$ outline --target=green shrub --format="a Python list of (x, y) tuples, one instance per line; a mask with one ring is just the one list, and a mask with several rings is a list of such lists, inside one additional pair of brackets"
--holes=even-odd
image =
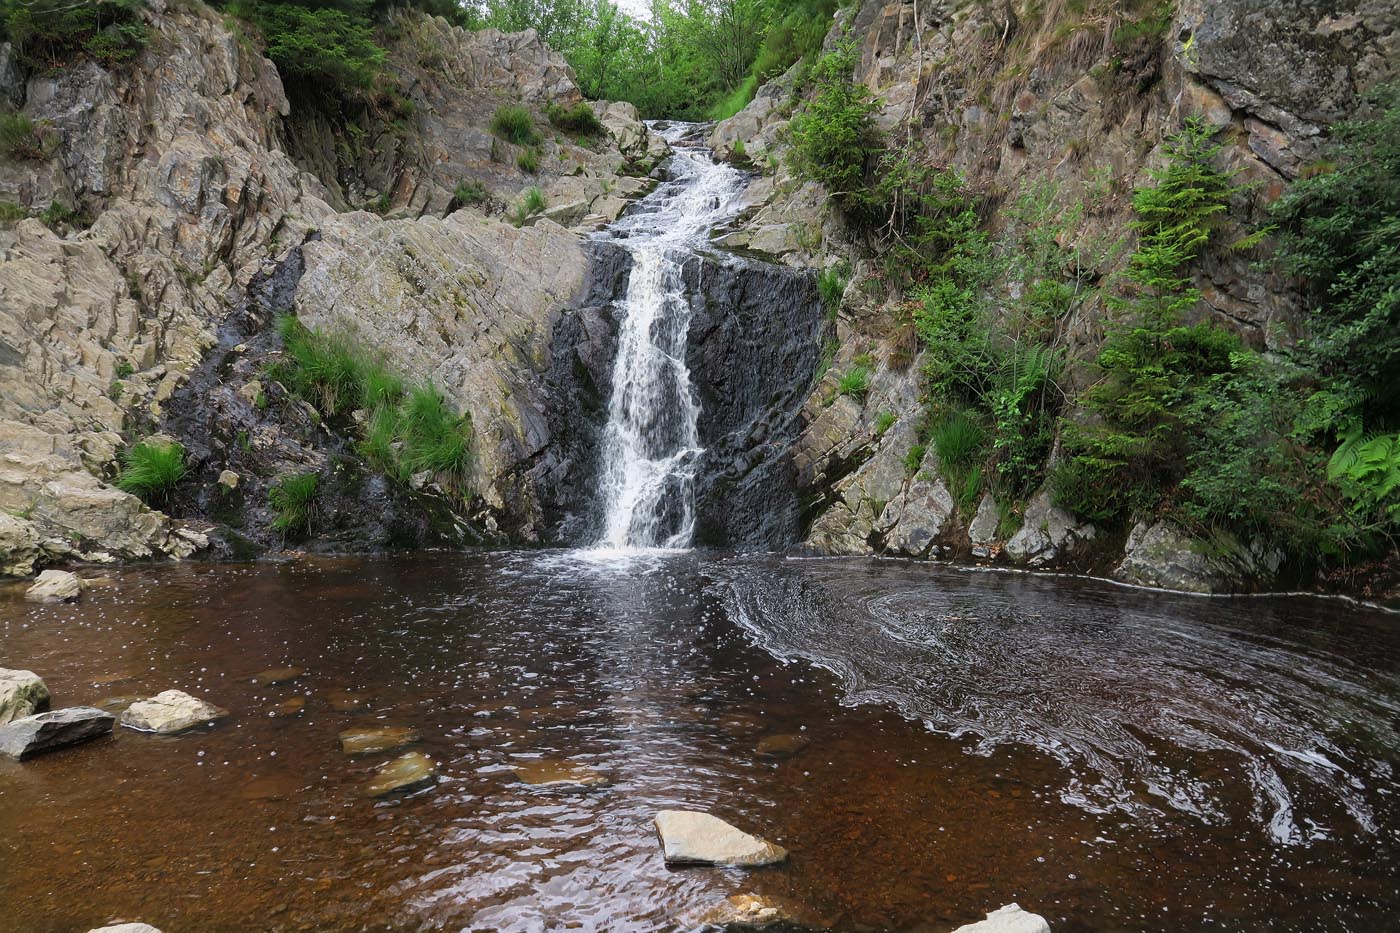
[(149, 503), (155, 504), (165, 501), (186, 473), (185, 450), (179, 443), (139, 442), (122, 453), (122, 464), (116, 484), (121, 490), (138, 496)]
[(283, 476), (269, 488), (269, 504), (274, 513), (272, 527), (285, 535), (310, 532), (315, 512), (315, 500), (320, 480), (315, 472)]
[(567, 132), (588, 136), (604, 134), (605, 128), (588, 102), (580, 101), (571, 106), (565, 106), (552, 103), (547, 106), (546, 115), (551, 124)]
[(517, 166), (523, 171), (529, 174), (534, 174), (538, 173), (540, 160), (540, 153), (538, 149), (531, 147), (520, 152), (517, 158)]
[(288, 89), (300, 95), (333, 100), (363, 100), (368, 98), (383, 73), (387, 54), (377, 43), (364, 6), (351, 4), (344, 10), (329, 6), (313, 8), (292, 3), (270, 2), (266, 0), (237, 0), (227, 8), (235, 15), (252, 22), (262, 34), (266, 42), (265, 54), (273, 61)]
[(820, 57), (813, 67), (811, 77), (815, 90), (814, 95), (791, 120), (789, 131), (792, 144), (791, 155), (794, 169), (800, 176), (821, 182), (840, 205), (848, 209), (864, 205), (867, 162), (879, 148), (879, 138), (872, 117), (877, 106), (869, 97), (868, 90), (852, 79), (859, 59), (854, 41), (843, 39), (830, 51)]
[(532, 146), (539, 142), (539, 137), (534, 125), (534, 118), (526, 108), (516, 105), (506, 105), (497, 109), (490, 123), (490, 130), (493, 134), (506, 141), (517, 145)]
[(80, 58), (92, 58), (108, 66), (129, 62), (145, 47), (150, 33), (140, 16), (144, 5), (140, 0), (0, 0), (0, 38), (11, 42), (19, 61), (27, 67), (41, 70), (62, 67)]
[(863, 401), (868, 393), (871, 378), (873, 374), (869, 366), (862, 364), (857, 364), (850, 370), (842, 375), (838, 380), (837, 391), (839, 395), (845, 395), (854, 398), (858, 401)]

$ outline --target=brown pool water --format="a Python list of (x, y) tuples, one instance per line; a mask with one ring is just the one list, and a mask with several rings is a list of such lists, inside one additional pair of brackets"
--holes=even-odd
[[(1400, 929), (1400, 831), (1395, 798), (1400, 751), (1400, 620), (1340, 603), (1298, 598), (1204, 601), (1082, 581), (865, 560), (790, 560), (685, 554), (608, 564), (575, 554), (490, 554), (154, 566), (116, 570), (76, 606), (38, 607), (0, 591), (0, 665), (40, 672), (60, 707), (180, 688), (233, 711), (213, 729), (169, 738), (131, 733), (0, 768), (0, 931), (80, 931), (119, 919), (148, 921), (166, 930), (668, 930), (685, 911), (749, 891), (789, 899), (837, 930), (947, 930), (1012, 900), (1047, 917), (1056, 931)], [(650, 824), (661, 808), (705, 809), (789, 848), (786, 865), (754, 871), (664, 867)], [(376, 801), (363, 793), (376, 767), (397, 754), (343, 755), (338, 733), (362, 725), (411, 726), (442, 774), (439, 784), (407, 796)], [(533, 762), (529, 774), (582, 766), (612, 779), (587, 791), (539, 789), (518, 780), (514, 766)], [(811, 742), (789, 758), (756, 755), (763, 738), (797, 733)], [(261, 671), (293, 666), (306, 673), (279, 686), (253, 682)]]

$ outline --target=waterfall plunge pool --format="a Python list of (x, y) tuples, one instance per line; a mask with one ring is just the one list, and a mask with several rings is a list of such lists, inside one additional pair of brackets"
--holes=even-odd
[[(167, 738), (129, 732), (18, 763), (0, 762), (0, 916), (7, 931), (83, 930), (117, 919), (142, 920), (167, 930), (656, 930), (682, 928), (676, 918), (740, 892), (785, 898), (833, 930), (949, 930), (1011, 900), (1046, 917), (1054, 930), (1383, 930), (1400, 914), (1396, 765), (1400, 763), (1400, 629), (1394, 617), (1313, 598), (1196, 599), (1068, 579), (857, 559), (802, 560), (689, 552), (605, 560), (595, 553), (533, 551), (118, 568), (74, 605), (31, 606), (12, 587), (0, 593), (0, 665), (43, 675), (58, 708), (180, 688), (232, 711), (214, 727)], [(664, 808), (704, 809), (789, 848), (786, 864), (754, 871), (664, 867), (650, 821)], [(338, 733), (357, 726), (411, 726), (440, 773), (434, 787), (379, 800), (364, 793), (375, 768), (398, 752), (345, 756)], [(605, 775), (608, 786), (548, 791), (523, 782), (515, 769), (561, 761)], [(764, 738), (797, 735), (808, 742), (789, 758), (756, 754)], [(272, 667), (305, 670), (275, 687), (254, 680)]]

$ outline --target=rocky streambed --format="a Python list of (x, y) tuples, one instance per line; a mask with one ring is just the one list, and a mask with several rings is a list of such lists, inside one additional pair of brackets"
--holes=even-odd
[(938, 570), (886, 561), (750, 558), (698, 553), (607, 561), (586, 551), (351, 558), (120, 568), (72, 602), (29, 602), (18, 585), (0, 592), (0, 667), (39, 673), (53, 710), (87, 706), (125, 723), (88, 742), (0, 765), (0, 894), (9, 930), (85, 929), (136, 919), (163, 929), (691, 929), (728, 925), (948, 931), (1016, 902), (979, 929), (1070, 930), (1377, 930), (1400, 908), (1395, 887), (1400, 635), (1390, 617), (1311, 599), (1202, 600), (1029, 575)]

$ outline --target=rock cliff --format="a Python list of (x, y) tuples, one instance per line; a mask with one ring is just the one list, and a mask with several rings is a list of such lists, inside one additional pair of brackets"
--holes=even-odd
[[(1142, 4), (906, 3), (869, 1), (838, 15), (826, 44), (848, 35), (859, 51), (854, 78), (873, 92), (875, 123), (887, 137), (908, 145), (930, 164), (955, 168), (989, 198), (991, 231), (1014, 228), (1016, 195), (1043, 185), (1076, 221), (1061, 232), (1058, 244), (1090, 265), (1083, 273), (1097, 280), (1123, 267), (1132, 236), (1130, 192), (1161, 159), (1163, 141), (1188, 116), (1200, 118), (1226, 142), (1220, 158), (1243, 186), (1230, 205), (1230, 221), (1241, 234), (1263, 220), (1265, 208), (1319, 151), (1331, 125), (1354, 111), (1361, 93), (1400, 74), (1400, 13), (1393, 4), (1353, 0), (1338, 3), (1186, 0), (1161, 6), (1170, 16), (1161, 30), (1124, 29)], [(933, 451), (925, 449), (915, 428), (921, 409), (923, 359), (898, 295), (883, 295), (866, 238), (846, 224), (819, 184), (797, 178), (787, 163), (788, 124), (803, 95), (797, 69), (763, 88), (746, 110), (715, 127), (710, 141), (722, 155), (736, 148), (767, 169), (745, 224), (723, 240), (797, 266), (852, 268), (837, 322), (839, 352), (805, 407), (806, 428), (797, 444), (798, 479), (806, 505), (805, 545), (824, 553), (885, 553), (915, 557), (959, 556), (1025, 565), (1106, 572), (1128, 582), (1214, 592), (1274, 586), (1278, 561), (1247, 542), (1196, 542), (1169, 525), (1138, 529), (1125, 541), (1055, 507), (1043, 489), (1014, 504), (984, 496), (959, 506)], [(1262, 350), (1287, 346), (1297, 334), (1300, 303), (1285, 281), (1255, 265), (1256, 257), (1221, 245), (1190, 269), (1204, 298), (1202, 311)], [(1103, 339), (1104, 300), (1096, 295), (1075, 305), (1063, 327), (1071, 398), (1091, 376), (1073, 362), (1091, 359)], [(869, 388), (858, 397), (836, 391), (840, 375), (869, 362)], [(1009, 278), (992, 284), (992, 292), (1015, 298), (1016, 283)]]
[[(456, 409), (470, 413), (477, 428), (474, 515), (448, 524), (454, 540), (499, 534), (532, 541), (538, 516), (533, 490), (516, 475), (551, 440), (541, 402), (555, 327), (585, 295), (581, 232), (614, 217), (648, 184), (645, 177), (666, 150), (625, 104), (594, 104), (608, 134), (584, 146), (556, 133), (544, 140), (538, 173), (529, 175), (503, 156), (486, 125), (502, 101), (529, 107), (542, 127), (544, 105), (581, 99), (568, 67), (533, 34), (467, 33), (439, 20), (405, 13), (391, 25), (390, 67), (412, 104), (412, 121), (364, 118), (359, 146), (337, 145), (333, 125), (304, 107), (293, 107), (272, 64), (201, 2), (167, 7), (158, 0), (146, 9), (151, 40), (134, 62), (109, 68), (84, 60), (47, 73), (25, 73), (8, 46), (0, 45), (3, 98), (32, 122), (45, 144), (36, 157), (0, 160), (0, 197), (13, 219), (0, 223), (0, 572), (27, 573), (47, 561), (185, 555), (205, 545), (211, 517), (209, 493), (239, 440), (263, 453), (246, 464), (266, 482), (281, 469), (310, 467), (330, 477), (336, 457), (354, 453), (277, 393), (241, 392), (277, 352), (274, 340), (255, 341), (274, 313), (294, 310), (310, 324), (370, 341), (410, 376), (433, 379)], [(189, 445), (200, 485), (158, 512), (112, 485), (122, 445), (168, 427)], [(503, 213), (531, 185), (545, 192), (547, 214), (518, 230)], [(277, 544), (252, 493), (265, 493), (256, 481), (243, 487), (248, 512), (236, 522), (259, 545)], [(455, 187), (478, 184), (489, 198), (476, 208), (453, 210)], [(350, 531), (332, 546), (378, 546), (402, 539), (385, 530), (357, 541)], [(294, 251), (296, 273), (281, 291), (267, 287)], [(188, 380), (201, 368), (222, 367), (220, 379)], [(372, 201), (379, 214), (352, 209)]]

